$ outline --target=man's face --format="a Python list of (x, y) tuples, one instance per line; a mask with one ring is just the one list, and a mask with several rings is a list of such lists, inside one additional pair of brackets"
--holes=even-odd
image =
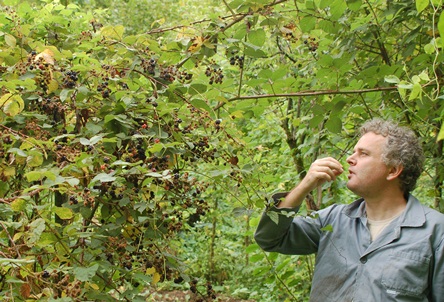
[(387, 178), (390, 170), (382, 160), (381, 155), (382, 155), (383, 147), (386, 142), (387, 138), (381, 135), (378, 135), (370, 131), (362, 136), (357, 143), (351, 156), (347, 158), (347, 162), (350, 166), (349, 171), (347, 187), (356, 194), (364, 198), (374, 196), (382, 193), (388, 182)]

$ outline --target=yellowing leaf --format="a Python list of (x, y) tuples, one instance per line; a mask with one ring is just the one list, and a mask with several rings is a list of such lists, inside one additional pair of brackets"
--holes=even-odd
[(54, 55), (53, 51), (49, 49), (46, 49), (40, 53), (36, 55), (35, 60), (35, 61), (39, 61), (41, 59), (45, 62), (49, 64), (54, 65)]
[(161, 275), (159, 273), (155, 272), (153, 276), (153, 281), (152, 279), (153, 284), (157, 284), (160, 280), (161, 279)]
[(33, 167), (38, 167), (42, 165), (43, 163), (43, 154), (36, 150), (31, 150), (33, 151), (30, 151), (28, 156), (26, 160), (28, 166)]
[(152, 274), (156, 273), (156, 269), (154, 267), (149, 267), (151, 268), (147, 268), (146, 272), (144, 273), (148, 275), (154, 275)]
[(52, 249), (52, 245), (57, 242), (57, 238), (54, 234), (50, 233), (42, 233), (36, 245), (38, 246), (36, 247), (46, 248), (48, 251), (50, 245)]
[(441, 127), (440, 131), (437, 138), (437, 141), (444, 140), (444, 123)]
[(96, 284), (92, 283), (88, 283), (88, 284), (91, 288), (95, 290), (99, 290), (99, 286)]
[(14, 176), (16, 172), (14, 166), (1, 166), (0, 169), (0, 174), (1, 174), (6, 177), (9, 178), (10, 176)]
[(105, 37), (118, 40), (122, 39), (124, 32), (124, 26), (120, 25), (116, 26), (106, 26), (101, 29), (101, 34)]
[(12, 239), (13, 239), (14, 243), (15, 242), (20, 239), (23, 235), (25, 233), (21, 232), (17, 232), (19, 233), (15, 233)]
[(16, 38), (13, 36), (9, 34), (5, 34), (5, 40), (6, 44), (12, 48), (14, 48), (16, 45)]
[(14, 116), (20, 113), (24, 108), (24, 102), (20, 95), (16, 94), (7, 93), (0, 98), (0, 107), (3, 111), (6, 114), (13, 117)]
[(16, 199), (12, 202), (10, 204), (11, 209), (15, 212), (20, 212), (24, 210), (26, 206), (27, 202), (24, 200), (19, 198), (17, 199)]
[(199, 36), (192, 39), (192, 43), (190, 47), (189, 46), (188, 51), (194, 53), (200, 50), (200, 49), (205, 42), (205, 39), (203, 37)]
[(26, 299), (30, 297), (31, 293), (31, 285), (30, 287), (29, 283), (23, 283), (20, 288), (20, 291), (22, 298)]
[(56, 215), (61, 219), (70, 219), (73, 217), (73, 213), (71, 209), (63, 207), (54, 207), (53, 210)]
[(58, 82), (55, 80), (53, 79), (52, 78), (47, 86), (48, 87), (47, 92), (49, 94), (57, 90), (58, 88)]

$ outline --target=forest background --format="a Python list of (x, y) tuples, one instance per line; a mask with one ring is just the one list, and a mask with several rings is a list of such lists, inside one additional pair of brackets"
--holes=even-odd
[[(363, 121), (375, 117), (389, 118), (412, 128), (421, 139), (427, 157), (426, 168), (414, 193), (427, 205), (443, 211), (443, 80), (443, 0), (320, 0), (304, 1), (266, 0), (228, 1), (193, 0), (135, 1), (85, 0), (35, 1), (3, 0), (0, 13), (0, 300), (5, 301), (154, 301), (156, 291), (184, 290), (189, 301), (219, 301), (224, 295), (259, 301), (305, 301), (309, 294), (314, 256), (287, 256), (262, 252), (251, 238), (262, 212), (272, 193), (289, 190), (295, 185), (315, 158), (330, 155), (344, 163), (356, 140), (356, 130)], [(345, 187), (346, 177), (341, 178), (310, 195), (299, 216), (336, 202), (349, 203), (355, 198)]]

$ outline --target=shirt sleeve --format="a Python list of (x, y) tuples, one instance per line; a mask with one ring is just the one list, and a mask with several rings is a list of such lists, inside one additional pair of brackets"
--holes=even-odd
[(444, 244), (444, 237), (441, 241), (435, 252), (434, 259), (434, 264), (432, 278), (434, 279), (432, 280), (431, 301), (435, 302), (444, 301)]
[(278, 252), (284, 254), (296, 254), (303, 255), (317, 253), (321, 230), (320, 224), (317, 218), (310, 217), (294, 216), (298, 212), (299, 208), (290, 209), (288, 208), (277, 208), (273, 205), (266, 209), (262, 215), (254, 236), (257, 243), (264, 250), (270, 252)]

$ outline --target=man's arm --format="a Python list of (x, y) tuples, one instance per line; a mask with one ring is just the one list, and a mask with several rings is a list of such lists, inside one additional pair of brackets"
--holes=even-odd
[[(290, 212), (296, 213), (305, 197), (314, 189), (326, 182), (335, 180), (343, 171), (342, 165), (335, 159), (330, 157), (317, 160), (312, 164), (302, 182), (289, 192), (281, 202), (277, 201), (274, 206), (264, 213), (256, 230), (255, 235), (256, 242), (266, 251), (274, 251), (286, 254), (309, 254), (317, 251), (321, 230), (318, 219), (297, 217), (294, 220)], [(279, 217), (277, 224), (275, 220), (271, 219), (271, 215)], [(285, 216), (283, 212), (288, 212)]]
[(303, 179), (285, 198), (285, 199), (276, 205), (277, 208), (295, 208), (300, 206), (305, 198), (312, 190), (328, 181), (334, 181), (338, 175), (342, 174), (344, 170), (341, 164), (336, 159), (329, 157), (325, 158), (319, 159), (312, 163), (306, 175)]

